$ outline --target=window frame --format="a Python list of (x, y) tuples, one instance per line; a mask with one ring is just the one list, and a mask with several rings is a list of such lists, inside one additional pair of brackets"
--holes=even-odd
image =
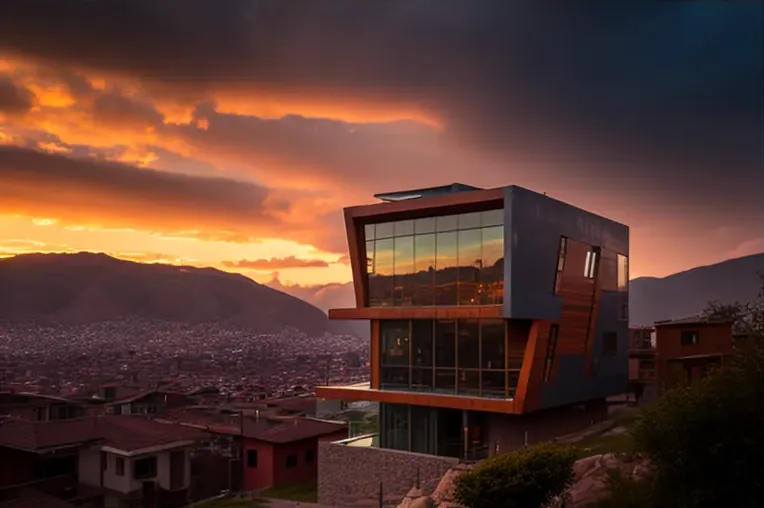
[(595, 280), (598, 273), (601, 255), (601, 249), (598, 247), (592, 247), (586, 252), (586, 257), (584, 271), (584, 277), (588, 279)]
[(259, 457), (258, 450), (254, 449), (247, 449), (246, 463), (248, 468), (258, 468), (258, 463)]
[(558, 250), (558, 255), (555, 278), (554, 285), (554, 294), (559, 295), (561, 290), (562, 282), (562, 278), (566, 262), (568, 237), (561, 235)]
[[(133, 479), (138, 480), (149, 480), (157, 477), (158, 469), (158, 463), (157, 456), (149, 456), (147, 457), (139, 458), (132, 461), (132, 474)], [(139, 475), (137, 470), (140, 464), (145, 463), (151, 464), (151, 467), (148, 468), (149, 471), (147, 473)]]
[[(684, 347), (691, 347), (699, 345), (700, 340), (700, 333), (696, 330), (682, 330), (680, 333), (680, 345)], [(687, 337), (691, 337), (693, 340), (688, 342), (686, 339)]]

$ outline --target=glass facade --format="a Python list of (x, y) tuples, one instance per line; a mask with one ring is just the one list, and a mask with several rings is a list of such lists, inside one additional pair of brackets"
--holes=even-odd
[(511, 341), (514, 351), (507, 350), (509, 344), (504, 320), (498, 319), (431, 320), (415, 319), (411, 320), (384, 320), (380, 322), (380, 386), (382, 390), (429, 392), (505, 399), (514, 397), (522, 362), (508, 362), (506, 359), (523, 358), (525, 344), (515, 340)]
[(503, 303), (504, 275), (504, 239), (503, 208), (489, 211), (365, 225), (367, 270), (370, 306), (445, 306), (499, 304)]
[(380, 423), (379, 446), (383, 448), (435, 455), (457, 457), (474, 460), (488, 457), (489, 448), (485, 440), (486, 417), (483, 413), (444, 408), (437, 408), (396, 404), (380, 403)]

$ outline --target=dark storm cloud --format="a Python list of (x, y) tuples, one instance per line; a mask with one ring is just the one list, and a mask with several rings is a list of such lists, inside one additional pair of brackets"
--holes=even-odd
[(118, 0), (106, 1), (7, 0), (0, 5), (0, 49), (38, 59), (122, 73), (201, 97), (220, 88), (260, 91), (277, 90), (308, 94), (334, 93), (366, 100), (393, 100), (420, 105), (443, 118), (452, 141), (487, 148), (510, 162), (543, 161), (569, 171), (601, 175), (605, 186), (619, 185), (627, 164), (640, 186), (671, 194), (685, 189), (685, 200), (702, 199), (707, 205), (722, 187), (750, 207), (760, 206), (763, 180), (762, 2), (554, 2), (490, 0), (370, 1), (296, 2), (254, 1), (198, 2)]
[(270, 198), (268, 189), (254, 184), (220, 178), (203, 178), (152, 170), (141, 169), (129, 165), (73, 158), (14, 147), (0, 147), (0, 212), (12, 212), (41, 217), (63, 218), (72, 221), (93, 217), (94, 213), (109, 222), (110, 226), (155, 228), (159, 230), (188, 231), (206, 229), (209, 235), (219, 231), (227, 231), (232, 235), (245, 236), (249, 232), (254, 237), (266, 230), (276, 230), (279, 224), (278, 213), (288, 210), (288, 203)]
[(0, 114), (4, 113), (12, 115), (25, 113), (33, 107), (34, 103), (34, 96), (30, 91), (23, 87), (16, 84), (7, 76), (0, 74)]

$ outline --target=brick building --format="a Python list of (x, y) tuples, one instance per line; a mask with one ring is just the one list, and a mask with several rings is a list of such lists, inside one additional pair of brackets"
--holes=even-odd
[(705, 377), (711, 372), (722, 367), (725, 361), (735, 354), (735, 344), (732, 321), (718, 321), (710, 322), (700, 317), (696, 316), (689, 318), (657, 322), (655, 324), (656, 346), (656, 375), (661, 390), (689, 385)]

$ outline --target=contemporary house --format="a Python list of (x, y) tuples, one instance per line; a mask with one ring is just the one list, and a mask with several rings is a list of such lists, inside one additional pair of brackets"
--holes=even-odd
[(628, 227), (536, 192), (515, 186), (487, 189), (455, 184), (448, 186), (376, 195), (383, 202), (344, 209), (356, 301), (355, 308), (330, 310), (331, 319), (369, 320), (371, 328), (371, 382), (363, 385), (317, 387), (317, 395), (326, 399), (378, 401), (380, 409), (379, 447), (436, 455), (474, 457), (573, 432), (606, 414), (605, 397), (625, 392), (628, 381)]

